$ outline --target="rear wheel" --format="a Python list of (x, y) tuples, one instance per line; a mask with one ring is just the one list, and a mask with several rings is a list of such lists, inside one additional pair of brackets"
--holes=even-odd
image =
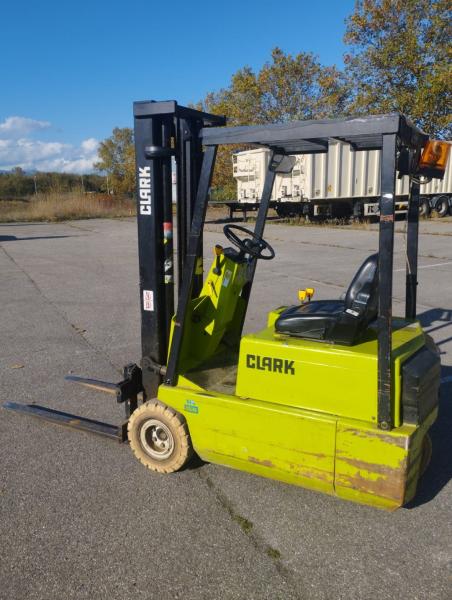
[(421, 198), (419, 204), (419, 216), (426, 218), (430, 217), (431, 209), (430, 204), (427, 198)]
[(287, 216), (286, 215), (285, 211), (281, 206), (277, 205), (275, 208), (275, 210), (279, 218), (283, 218)]
[(436, 200), (435, 205), (435, 210), (437, 213), (440, 218), (447, 216), (449, 212), (449, 204), (447, 196), (441, 196)]
[(182, 468), (194, 454), (187, 425), (183, 416), (171, 408), (154, 399), (145, 403), (132, 413), (128, 423), (128, 437), (131, 449), (140, 462), (153, 471), (164, 473), (174, 472)]
[(422, 444), (421, 454), (420, 473), (421, 477), (427, 470), (431, 460), (432, 454), (432, 444), (431, 439), (429, 434), (427, 433), (424, 437)]

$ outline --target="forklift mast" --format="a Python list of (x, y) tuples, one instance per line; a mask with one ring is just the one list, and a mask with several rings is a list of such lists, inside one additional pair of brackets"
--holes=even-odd
[[(174, 101), (159, 102), (145, 101), (134, 103), (134, 129), (136, 160), (138, 241), (142, 358), (142, 383), (146, 397), (154, 397), (161, 380), (162, 368), (167, 361), (171, 320), (174, 314), (175, 275), (177, 271), (177, 288), (181, 290), (182, 276), (187, 258), (189, 236), (192, 225), (196, 194), (198, 189), (203, 152), (199, 133), (203, 127), (225, 124), (225, 118), (180, 106)], [(190, 291), (191, 295), (196, 295), (202, 287), (203, 272), (202, 265), (202, 242), (196, 250), (195, 277)], [(173, 234), (173, 205), (177, 224), (177, 262), (174, 259)], [(174, 199), (172, 192), (172, 166), (175, 161), (177, 193)]]

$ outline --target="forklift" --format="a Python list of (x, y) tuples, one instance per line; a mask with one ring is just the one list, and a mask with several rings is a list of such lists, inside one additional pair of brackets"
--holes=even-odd
[[(128, 440), (133, 453), (149, 470), (168, 474), (183, 468), (196, 453), (201, 459), (391, 511), (412, 500), (420, 477), (432, 451), (428, 431), (437, 417), (441, 367), (438, 349), (416, 319), (416, 302), (420, 177), (443, 177), (450, 146), (430, 139), (402, 114), (294, 122), (259, 126), (226, 127), (225, 118), (178, 105), (176, 101), (134, 103), (142, 356), (140, 364), (126, 365), (122, 382), (112, 383), (70, 375), (66, 379), (113, 394), (125, 406), (126, 420), (115, 426), (37, 405), (5, 404), (12, 410), (122, 441)], [(332, 139), (348, 143), (354, 151), (381, 149), (381, 181), (378, 249), (359, 266), (342, 299), (313, 300), (313, 288), (299, 291), (299, 304), (269, 309), (266, 327), (259, 332), (242, 335), (257, 262), (275, 259), (275, 251), (263, 236), (276, 173), (291, 173), (296, 154), (327, 153)], [(203, 278), (203, 231), (217, 149), (220, 144), (249, 145), (271, 149), (262, 196), (253, 230), (232, 223), (224, 226), (228, 246), (215, 245), (211, 267)], [(392, 317), (395, 180), (397, 173), (411, 177), (407, 224), (405, 317)], [(172, 195), (172, 160), (177, 168), (177, 194)], [(173, 243), (173, 220), (177, 226), (177, 253)], [(176, 282), (179, 300), (175, 311)]]

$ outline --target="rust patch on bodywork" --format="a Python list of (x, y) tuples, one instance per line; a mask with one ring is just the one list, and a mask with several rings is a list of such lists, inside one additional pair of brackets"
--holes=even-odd
[[(393, 435), (377, 430), (346, 427), (339, 431), (336, 449), (335, 478), (335, 488), (338, 495), (363, 500), (368, 503), (394, 509), (403, 504), (407, 496), (407, 491), (411, 493), (417, 482), (418, 460), (413, 465), (412, 442), (409, 434), (404, 433)], [(349, 495), (353, 489), (353, 496)]]
[[(332, 458), (333, 455), (320, 452), (312, 452), (305, 450), (301, 450), (299, 447), (287, 446), (285, 447), (288, 451), (303, 455), (310, 456), (320, 459), (328, 458)], [(274, 447), (280, 450), (281, 448), (281, 443), (272, 443), (268, 442), (267, 444), (270, 448)]]
[(267, 467), (274, 468), (275, 466), (271, 461), (267, 459), (263, 460), (250, 456), (248, 457), (248, 461), (252, 462), (252, 463)]
[(303, 451), (295, 449), (292, 450), (295, 452), (299, 452), (297, 453), (303, 454), (308, 456), (312, 456), (316, 458), (322, 459), (327, 458), (331, 458), (331, 455), (328, 455), (324, 453), (320, 453), (305, 451), (303, 449)]
[(406, 480), (403, 473), (397, 472), (393, 473), (391, 477), (379, 477), (375, 479), (370, 479), (365, 477), (359, 473), (352, 475), (342, 475), (338, 477), (337, 484), (349, 487), (358, 491), (371, 494), (394, 501), (399, 506), (403, 504), (405, 496)]
[(371, 463), (361, 460), (347, 457), (342, 455), (338, 455), (337, 459), (345, 462), (359, 470), (363, 470), (372, 473), (376, 473), (384, 475), (388, 477), (392, 476), (395, 473), (402, 472), (406, 472), (407, 462), (406, 458), (402, 458), (399, 463), (396, 467), (391, 467), (384, 465), (376, 463)]
[(331, 472), (324, 471), (299, 465), (300, 464), (289, 463), (289, 466), (292, 472), (293, 472), (297, 475), (310, 479), (328, 482), (328, 483), (332, 483), (333, 476)]
[[(306, 478), (306, 479), (322, 481), (332, 484), (333, 477), (332, 473), (316, 469), (293, 463), (287, 463), (291, 472), (298, 476)], [(265, 459), (259, 459), (250, 455), (247, 460), (253, 464), (281, 470), (281, 468), (276, 466), (271, 460)], [(283, 472), (288, 469), (282, 468)]]
[(395, 467), (376, 463), (371, 463), (357, 459), (342, 456), (338, 456), (338, 460), (342, 461), (355, 468), (356, 472), (348, 474), (346, 473), (340, 473), (336, 479), (336, 485), (349, 487), (355, 490), (391, 500), (401, 506), (404, 502), (407, 483), (407, 471), (408, 465), (407, 456), (403, 457)]
[(341, 429), (343, 434), (350, 434), (359, 438), (372, 439), (372, 438), (385, 443), (399, 447), (405, 449), (406, 440), (405, 437), (393, 436), (379, 432), (375, 432), (367, 430), (362, 430), (351, 428), (345, 429)]

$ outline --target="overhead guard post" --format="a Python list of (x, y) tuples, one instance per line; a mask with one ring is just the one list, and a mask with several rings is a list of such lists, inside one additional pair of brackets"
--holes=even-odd
[[(276, 173), (273, 168), (274, 152), (272, 151), (269, 158), (269, 161), (265, 177), (264, 185), (254, 230), (255, 235), (262, 238), (270, 204), (273, 187)], [(246, 303), (242, 325), (242, 329), (246, 314), (257, 264), (257, 259), (252, 257), (248, 271), (248, 279), (242, 291), (242, 297)]]
[(379, 272), (378, 303), (378, 427), (386, 430), (391, 429), (393, 424), (392, 405), (391, 349), (392, 345), (392, 290), (393, 268), (394, 226), (394, 205), (396, 161), (396, 134), (383, 135), (381, 162), (381, 185), (379, 235)]
[(418, 180), (412, 180), (411, 183), (407, 219), (406, 252), (406, 296), (405, 315), (406, 319), (412, 320), (416, 318), (417, 290), (418, 251), (419, 208), (420, 198), (420, 185)]

